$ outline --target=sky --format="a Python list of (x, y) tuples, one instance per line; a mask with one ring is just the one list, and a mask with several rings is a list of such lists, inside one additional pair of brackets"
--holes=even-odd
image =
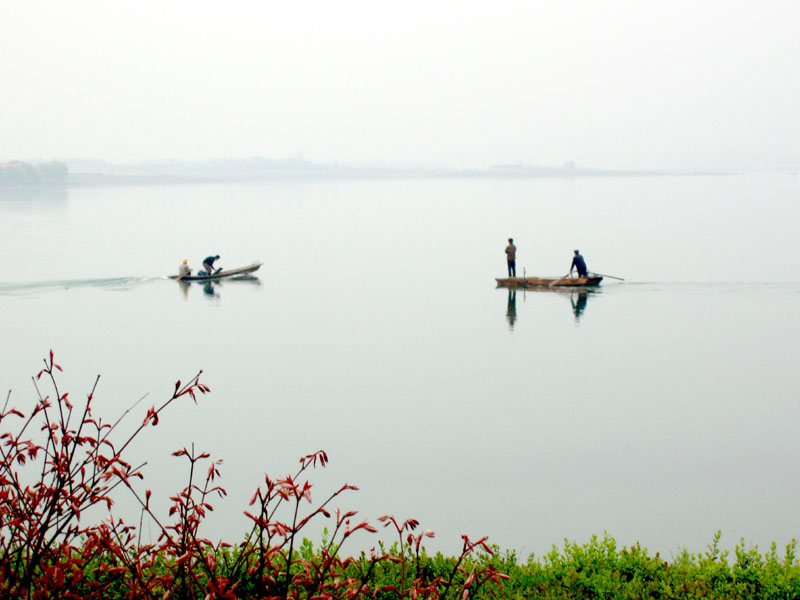
[(114, 161), (302, 157), (314, 162), (369, 166), (484, 168), (499, 164), (558, 166), (570, 161), (579, 166), (616, 169), (797, 169), (800, 165), (800, 1), (491, 0), (319, 1), (214, 1), (0, 0), (0, 160), (95, 158)]

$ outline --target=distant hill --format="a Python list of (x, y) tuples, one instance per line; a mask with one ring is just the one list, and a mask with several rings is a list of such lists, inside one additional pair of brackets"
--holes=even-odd
[(68, 168), (65, 163), (57, 161), (44, 162), (36, 164), (20, 161), (0, 162), (0, 186), (25, 186), (48, 185), (62, 185), (66, 183), (68, 178)]

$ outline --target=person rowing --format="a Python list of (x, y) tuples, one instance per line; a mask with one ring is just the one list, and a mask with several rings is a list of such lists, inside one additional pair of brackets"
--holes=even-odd
[(179, 274), (178, 279), (182, 279), (184, 277), (191, 275), (191, 269), (188, 264), (188, 259), (183, 259), (182, 263), (179, 268)]
[[(214, 265), (213, 267), (215, 261), (220, 258), (220, 255), (216, 255), (214, 256), (210, 256), (206, 257), (203, 261), (203, 269), (207, 275), (212, 275), (214, 272)], [(217, 272), (221, 270), (221, 269), (217, 269)]]
[(583, 257), (577, 249), (574, 251), (574, 255), (569, 273), (571, 278), (573, 269), (577, 269), (578, 277), (587, 277), (587, 269), (585, 261)]

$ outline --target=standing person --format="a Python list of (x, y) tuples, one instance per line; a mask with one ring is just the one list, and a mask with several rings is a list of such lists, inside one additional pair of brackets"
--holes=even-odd
[(206, 257), (203, 261), (203, 268), (206, 272), (209, 275), (213, 274), (214, 270), (213, 266), (215, 261), (220, 258), (220, 255), (216, 255), (214, 256), (210, 256)]
[(507, 260), (508, 272), (509, 277), (516, 277), (515, 263), (516, 247), (513, 242), (513, 238), (508, 238), (508, 245), (505, 250), (507, 256)]
[(571, 265), (570, 272), (570, 276), (571, 276), (573, 269), (577, 269), (578, 277), (587, 277), (587, 269), (585, 261), (583, 257), (577, 249), (574, 252), (574, 256)]
[(179, 268), (179, 275), (178, 279), (181, 279), (186, 276), (191, 274), (191, 268), (189, 267), (187, 259), (183, 259), (182, 263)]

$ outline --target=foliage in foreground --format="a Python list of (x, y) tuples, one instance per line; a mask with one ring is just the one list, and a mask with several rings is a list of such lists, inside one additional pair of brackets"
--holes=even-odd
[[(187, 485), (172, 497), (168, 520), (151, 510), (151, 489), (140, 489), (143, 465), (133, 466), (123, 455), (144, 428), (158, 425), (160, 413), (177, 400), (210, 392), (197, 375), (184, 385), (177, 381), (174, 392), (162, 405), (151, 407), (133, 433), (117, 441), (117, 426), (131, 409), (112, 425), (93, 415), (93, 400), (98, 380), (84, 403), (76, 403), (59, 390), (55, 374), (61, 370), (51, 352), (36, 380), (46, 377), (54, 396), (40, 394), (28, 415), (10, 404), (10, 392), (0, 412), (0, 598), (137, 598), (168, 599), (306, 598), (317, 600), (349, 600), (358, 598), (467, 599), (472, 592), (506, 578), (493, 565), (469, 560), (476, 553), (492, 554), (485, 537), (475, 542), (464, 536), (461, 556), (438, 576), (422, 569), (420, 555), (422, 538), (434, 536), (431, 530), (414, 533), (420, 524), (412, 518), (401, 522), (388, 515), (378, 519), (399, 537), (399, 551), (374, 551), (358, 559), (345, 557), (341, 545), (357, 532), (377, 532), (369, 522), (354, 520), (356, 513), (331, 507), (340, 494), (357, 488), (346, 483), (315, 507), (306, 472), (329, 461), (323, 450), (304, 456), (295, 475), (274, 479), (267, 475), (251, 497), (246, 514), (252, 525), (241, 543), (214, 542), (201, 536), (200, 524), (226, 490), (216, 484), (221, 462), (187, 447), (172, 453), (188, 462)], [(128, 491), (142, 508), (138, 526), (129, 524), (111, 513), (114, 490)], [(313, 553), (303, 546), (302, 531), (315, 518), (332, 519), (330, 540)], [(145, 518), (154, 524), (159, 536), (155, 542), (143, 542), (139, 533)], [(385, 564), (399, 565), (399, 577), (388, 581), (375, 575)]]
[(669, 561), (665, 561), (658, 553), (651, 555), (639, 545), (619, 548), (614, 538), (606, 534), (601, 538), (594, 536), (585, 545), (567, 541), (561, 549), (555, 547), (545, 556), (538, 558), (531, 556), (523, 563), (512, 550), (482, 557), (482, 566), (491, 566), (509, 575), (510, 579), (501, 589), (488, 590), (489, 596), (513, 599), (587, 599), (592, 598), (625, 599), (682, 599), (691, 598), (724, 599), (800, 599), (800, 564), (797, 557), (797, 545), (794, 539), (780, 556), (774, 543), (763, 555), (756, 547), (747, 548), (743, 541), (734, 550), (734, 557), (719, 548), (720, 535), (719, 531), (705, 553), (692, 554), (685, 550)]
[[(10, 394), (0, 412), (0, 598), (150, 598), (154, 599), (275, 598), (322, 600), (376, 599), (381, 600), (507, 600), (610, 598), (648, 598), (779, 599), (800, 598), (800, 567), (795, 540), (779, 555), (775, 544), (764, 554), (742, 543), (731, 553), (719, 550), (719, 532), (703, 555), (684, 551), (668, 562), (638, 545), (621, 549), (609, 535), (581, 544), (570, 542), (544, 556), (520, 560), (516, 553), (488, 546), (485, 538), (473, 542), (465, 536), (459, 556), (428, 555), (421, 543), (434, 534), (412, 519), (401, 521), (387, 515), (378, 519), (396, 539), (388, 549), (381, 543), (357, 557), (346, 555), (342, 544), (356, 533), (376, 532), (376, 527), (332, 506), (341, 494), (357, 488), (347, 483), (314, 506), (306, 471), (327, 464), (328, 456), (322, 450), (303, 457), (295, 475), (276, 479), (267, 476), (253, 494), (246, 514), (252, 526), (238, 545), (203, 539), (199, 527), (213, 502), (226, 494), (216, 483), (221, 462), (187, 447), (173, 454), (188, 463), (187, 485), (172, 497), (167, 521), (150, 510), (151, 491), (138, 488), (143, 468), (126, 463), (123, 453), (144, 428), (157, 425), (162, 411), (180, 398), (196, 398), (210, 390), (195, 377), (183, 386), (178, 382), (172, 395), (160, 407), (152, 406), (133, 433), (119, 441), (113, 438), (122, 417), (111, 425), (92, 415), (92, 403), (96, 385), (80, 407), (58, 389), (55, 375), (60, 369), (51, 355), (36, 380), (44, 376), (53, 388), (53, 398), (41, 395), (28, 415), (10, 405)], [(113, 490), (129, 491), (141, 506), (141, 517), (136, 527), (112, 516)], [(310, 520), (327, 517), (331, 529), (317, 548), (302, 535)], [(157, 541), (144, 543), (139, 534), (145, 518), (156, 524)], [(100, 513), (104, 518), (92, 520), (86, 516)]]

